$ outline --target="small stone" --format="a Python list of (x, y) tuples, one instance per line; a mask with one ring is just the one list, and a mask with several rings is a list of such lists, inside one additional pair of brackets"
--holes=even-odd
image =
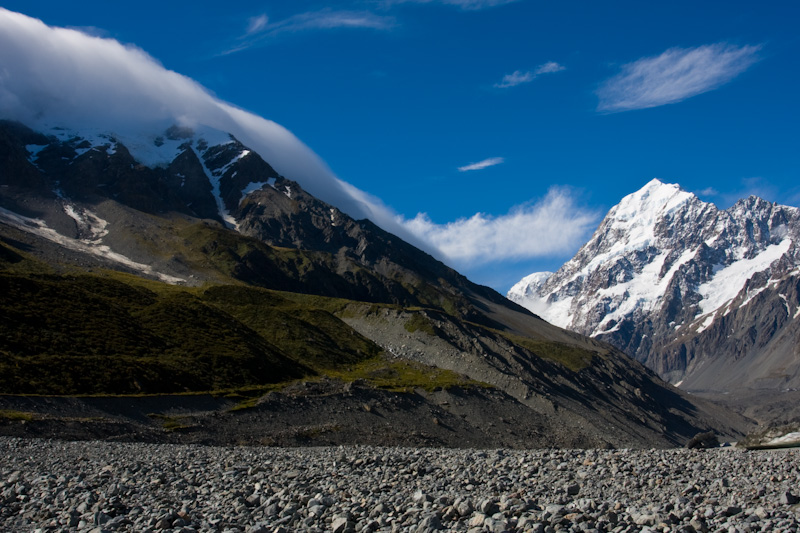
[(443, 527), (439, 516), (435, 513), (426, 516), (420, 523), (417, 529), (418, 532), (422, 533), (426, 531), (433, 530), (439, 530)]
[(458, 503), (454, 506), (456, 510), (461, 517), (465, 517), (470, 515), (473, 511), (472, 503), (468, 500), (465, 500)]
[(723, 514), (728, 517), (736, 515), (742, 512), (742, 508), (737, 506), (728, 506), (725, 510)]
[(698, 533), (708, 533), (708, 528), (704, 520), (695, 518), (690, 521), (689, 525)]
[(471, 527), (482, 527), (486, 518), (485, 514), (478, 512), (476, 512), (471, 518), (467, 524)]
[(347, 517), (340, 517), (335, 517), (331, 524), (331, 528), (334, 533), (344, 533), (348, 529), (348, 525), (352, 526)]
[(488, 515), (493, 515), (499, 511), (499, 507), (496, 501), (492, 499), (486, 499), (481, 502), (478, 508), (483, 514)]
[(637, 525), (649, 526), (653, 526), (659, 522), (657, 515), (653, 514), (645, 513), (639, 515), (635, 517), (634, 522)]
[(412, 500), (416, 503), (423, 503), (427, 501), (432, 501), (432, 497), (431, 497), (420, 490), (418, 490), (413, 493)]

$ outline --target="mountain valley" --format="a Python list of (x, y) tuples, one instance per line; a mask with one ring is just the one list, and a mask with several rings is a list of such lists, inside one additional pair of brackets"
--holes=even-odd
[[(305, 192), (299, 184), (281, 176), (257, 154), (231, 136), (205, 128), (170, 127), (138, 138), (127, 137), (128, 146), (111, 133), (82, 133), (61, 128), (37, 132), (13, 121), (0, 124), (1, 391), (7, 394), (126, 395), (133, 404), (159, 394), (212, 394), (233, 399), (237, 409), (224, 402), (212, 411), (225, 420), (282, 406), (284, 416), (294, 417), (292, 404), (322, 397), (328, 413), (352, 401), (352, 393), (319, 393), (315, 382), (330, 380), (337, 392), (349, 382), (376, 391), (373, 394), (431, 404), (431, 394), (466, 395), (479, 411), (510, 420), (527, 413), (531, 420), (521, 424), (528, 429), (509, 439), (511, 427), (482, 441), (484, 445), (626, 447), (679, 445), (699, 431), (712, 429), (733, 439), (750, 427), (750, 422), (672, 388), (611, 345), (556, 328), (367, 220), (356, 220)], [(351, 406), (328, 414), (329, 424), (347, 427), (334, 442), (360, 442), (358, 417), (375, 417), (375, 412), (362, 408), (354, 419)], [(431, 416), (453, 430), (429, 443), (459, 443), (459, 436), (471, 434), (473, 426), (451, 423), (444, 415)], [(34, 419), (52, 420), (49, 400), (35, 402)], [(295, 417), (306, 434), (328, 434), (321, 421), (303, 422)], [(385, 410), (388, 423), (403, 427), (400, 411)], [(135, 439), (138, 432), (129, 428), (113, 438)], [(294, 400), (273, 400), (290, 386)], [(399, 438), (387, 436), (376, 443), (396, 444)], [(7, 398), (11, 414), (19, 410), (13, 397)], [(171, 413), (169, 401), (154, 413)], [(6, 427), (19, 429), (14, 420), (6, 420)], [(80, 408), (67, 417), (79, 418)]]

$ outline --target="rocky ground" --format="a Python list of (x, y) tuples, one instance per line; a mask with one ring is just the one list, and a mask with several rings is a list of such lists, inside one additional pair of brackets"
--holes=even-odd
[(797, 503), (800, 456), (799, 451), (747, 452), (732, 448), (699, 451), (683, 450), (545, 450), (531, 451), (357, 447), (273, 448), (95, 442), (70, 442), (0, 437), (0, 531), (167, 531), (187, 533), (194, 531), (260, 532), (319, 531), (347, 532), (398, 531), (548, 532), (561, 531), (657, 531), (796, 532), (800, 526), (800, 510)]

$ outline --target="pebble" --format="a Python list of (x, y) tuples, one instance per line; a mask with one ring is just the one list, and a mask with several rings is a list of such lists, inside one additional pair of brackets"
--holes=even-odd
[(771, 531), (796, 532), (800, 529), (800, 507), (797, 496), (800, 473), (800, 450), (748, 452), (732, 448), (709, 450), (485, 450), (354, 447), (316, 448), (225, 447), (103, 442), (73, 442), (0, 438), (0, 531), (74, 532), (168, 532), (287, 533), (296, 531), (346, 533), (467, 531), (476, 533), (557, 532), (742, 532)]

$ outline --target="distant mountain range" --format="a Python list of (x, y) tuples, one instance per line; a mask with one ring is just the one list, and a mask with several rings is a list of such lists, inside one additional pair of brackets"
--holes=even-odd
[(800, 209), (777, 205), (751, 195), (723, 211), (675, 185), (654, 180), (612, 208), (589, 241), (555, 273), (535, 273), (516, 284), (507, 296), (554, 324), (612, 344), (683, 389), (697, 391), (735, 392), (741, 388), (777, 391), (800, 388)]
[(402, 393), (416, 388), (491, 387), (528, 409), (542, 433), (518, 438), (533, 445), (574, 446), (647, 446), (676, 444), (707, 428), (735, 435), (742, 422), (720, 419), (715, 408), (674, 389), (612, 346), (551, 325), (487, 287), (478, 286), (425, 253), (366, 220), (356, 220), (305, 192), (299, 184), (278, 174), (261, 156), (227, 133), (207, 128), (164, 127), (122, 137), (106, 130), (76, 131), (60, 126), (34, 129), (8, 120), (0, 128), (0, 392), (47, 394), (128, 394), (221, 391), (255, 396), (298, 379), (315, 380), (323, 376)]

